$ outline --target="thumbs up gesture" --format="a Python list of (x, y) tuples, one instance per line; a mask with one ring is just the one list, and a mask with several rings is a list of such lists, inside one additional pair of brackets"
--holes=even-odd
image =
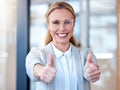
[(87, 64), (86, 68), (87, 67), (85, 72), (87, 76), (87, 79), (91, 82), (97, 82), (95, 81), (99, 80), (100, 76), (100, 70), (98, 66), (93, 63), (92, 58), (92, 53), (89, 53), (87, 57), (87, 59), (86, 66)]
[(54, 59), (52, 55), (49, 55), (49, 61), (45, 67), (44, 67), (42, 71), (41, 78), (40, 79), (45, 82), (48, 83), (50, 83), (54, 78), (56, 74), (56, 70), (54, 66)]
[(39, 64), (35, 65), (34, 70), (34, 75), (39, 79), (47, 83), (50, 83), (54, 78), (56, 74), (56, 70), (54, 66), (54, 59), (52, 55), (49, 55), (49, 60), (47, 64), (45, 65), (47, 66), (43, 66)]

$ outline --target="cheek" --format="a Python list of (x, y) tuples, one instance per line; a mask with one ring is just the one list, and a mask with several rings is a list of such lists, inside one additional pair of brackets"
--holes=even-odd
[(51, 29), (49, 29), (51, 36), (54, 37), (55, 35), (55, 31)]
[(71, 30), (68, 31), (72, 34), (73, 34), (74, 30), (72, 27)]
[(54, 29), (49, 27), (49, 30), (51, 34), (55, 34), (57, 30)]
[(55, 30), (50, 26), (52, 25), (48, 25), (48, 30), (53, 33), (53, 32), (57, 31)]

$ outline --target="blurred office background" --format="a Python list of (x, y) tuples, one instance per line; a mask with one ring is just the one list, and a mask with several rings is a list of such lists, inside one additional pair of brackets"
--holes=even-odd
[(101, 76), (100, 80), (95, 83), (91, 85), (92, 90), (120, 90), (120, 35), (120, 0), (0, 0), (0, 90), (35, 90), (35, 87), (34, 82), (30, 81), (26, 74), (25, 69), (25, 57), (30, 49), (35, 46), (41, 45), (44, 46), (44, 40), (47, 29), (44, 16), (47, 9), (52, 2), (57, 1), (65, 1), (71, 4), (73, 7), (75, 11), (77, 17), (76, 18), (75, 30), (74, 34), (78, 42), (79, 43), (84, 47), (89, 47), (92, 49), (96, 56), (98, 60), (101, 70)]

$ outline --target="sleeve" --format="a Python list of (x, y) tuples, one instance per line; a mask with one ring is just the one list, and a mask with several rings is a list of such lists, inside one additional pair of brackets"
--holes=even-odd
[(26, 57), (26, 61), (25, 65), (27, 74), (32, 81), (40, 81), (34, 76), (33, 71), (34, 65), (38, 63), (44, 65), (45, 65), (45, 55), (44, 50), (43, 50), (39, 48), (32, 48), (31, 50)]

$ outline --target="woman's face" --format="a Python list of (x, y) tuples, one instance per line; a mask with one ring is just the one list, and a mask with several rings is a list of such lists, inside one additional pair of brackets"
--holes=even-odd
[(48, 18), (48, 23), (49, 21), (48, 26), (48, 30), (50, 30), (50, 33), (53, 39), (53, 43), (58, 44), (68, 44), (70, 40), (70, 39), (73, 35), (74, 25), (74, 21), (72, 13), (66, 9), (57, 9), (53, 11), (52, 11)]

